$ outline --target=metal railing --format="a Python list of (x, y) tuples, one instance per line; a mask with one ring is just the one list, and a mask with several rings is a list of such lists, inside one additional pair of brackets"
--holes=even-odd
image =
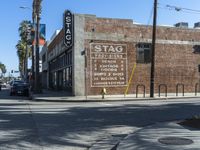
[(181, 96), (184, 96), (184, 84), (178, 83), (176, 86), (176, 96), (178, 96), (178, 89), (180, 85), (182, 88), (182, 93), (183, 95)]
[(196, 83), (195, 86), (195, 96), (197, 96), (199, 83)]
[[(181, 95), (184, 96), (185, 94), (185, 85), (181, 83), (177, 83), (179, 84), (176, 84), (176, 96), (180, 95), (179, 94), (179, 92), (183, 94)], [(168, 88), (167, 84), (160, 84), (158, 87), (158, 94), (159, 98), (161, 95), (161, 91), (163, 87), (164, 89), (164, 93), (166, 98), (168, 95)], [(138, 93), (140, 86), (143, 90), (143, 96), (145, 99), (146, 90), (145, 85), (141, 84), (138, 84), (136, 87), (136, 98), (138, 98)], [(195, 86), (195, 96), (197, 96), (199, 88), (200, 83), (199, 85), (199, 83), (196, 83)]]
[(138, 86), (137, 84), (136, 91), (136, 98), (138, 98), (138, 89), (139, 87), (143, 87), (143, 97), (145, 97), (145, 85), (141, 84), (139, 84)]
[(160, 98), (160, 93), (162, 85), (164, 88), (165, 86), (165, 97), (167, 97), (167, 85), (165, 84), (160, 84), (159, 87), (159, 96)]

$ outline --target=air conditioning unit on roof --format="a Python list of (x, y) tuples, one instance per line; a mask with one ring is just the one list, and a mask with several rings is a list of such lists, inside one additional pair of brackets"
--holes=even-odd
[(175, 27), (184, 28), (188, 28), (188, 23), (186, 22), (181, 22), (177, 23), (174, 25)]
[(200, 22), (198, 22), (194, 24), (194, 28), (196, 29), (200, 29)]

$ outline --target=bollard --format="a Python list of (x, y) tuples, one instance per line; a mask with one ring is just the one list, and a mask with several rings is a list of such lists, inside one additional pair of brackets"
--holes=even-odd
[(106, 88), (102, 88), (101, 95), (102, 93), (102, 99), (106, 98), (105, 97), (106, 92)]

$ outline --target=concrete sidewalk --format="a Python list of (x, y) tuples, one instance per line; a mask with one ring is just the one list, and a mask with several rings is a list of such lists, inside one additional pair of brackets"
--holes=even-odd
[(171, 122), (167, 123), (158, 123), (154, 125), (142, 128), (134, 133), (129, 135), (121, 141), (118, 143), (117, 150), (200, 150), (200, 130), (190, 129), (180, 125), (175, 122)]
[(147, 93), (144, 98), (143, 94), (138, 94), (137, 98), (136, 99), (136, 94), (122, 95), (105, 95), (105, 97), (103, 100), (101, 95), (89, 96), (73, 96), (66, 92), (62, 91), (59, 92), (53, 91), (44, 90), (43, 93), (39, 94), (33, 94), (31, 98), (32, 100), (39, 101), (59, 102), (96, 102), (101, 101), (101, 102), (105, 101), (105, 102), (109, 101), (113, 101), (132, 100), (160, 100), (175, 99), (196, 98), (200, 98), (200, 95), (195, 96), (195, 93), (185, 93), (183, 97), (182, 94), (179, 93), (177, 97), (176, 94), (177, 93), (169, 93), (167, 97), (163, 96), (166, 94), (161, 93), (161, 94), (160, 98), (157, 93), (156, 93), (154, 98), (150, 98), (150, 97)]

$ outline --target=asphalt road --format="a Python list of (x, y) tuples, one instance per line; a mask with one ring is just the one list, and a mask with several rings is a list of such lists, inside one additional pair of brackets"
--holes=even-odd
[(4, 90), (0, 91), (0, 150), (31, 150), (29, 149), (37, 150), (51, 150), (59, 149), (63, 150), (89, 149), (110, 149), (115, 146), (119, 140), (125, 137), (129, 134), (143, 127), (159, 122), (171, 121), (184, 119), (200, 113), (200, 104), (199, 99), (168, 100), (140, 101), (105, 102), (78, 102), (74, 103), (36, 102), (27, 100), (27, 98), (18, 96), (10, 97), (8, 90)]

